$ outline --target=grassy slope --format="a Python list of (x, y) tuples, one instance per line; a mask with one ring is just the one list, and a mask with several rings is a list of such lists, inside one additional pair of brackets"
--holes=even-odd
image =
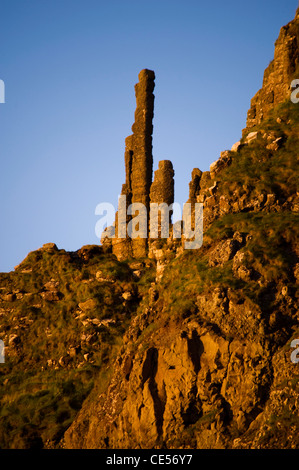
[[(233, 159), (232, 164), (218, 175), (218, 197), (222, 195), (229, 198), (241, 197), (246, 188), (250, 199), (254, 199), (263, 194), (274, 194), (280, 206), (277, 211), (247, 211), (226, 214), (216, 220), (204, 235), (202, 249), (186, 252), (182, 257), (169, 265), (162, 282), (162, 288), (165, 298), (169, 298), (170, 309), (179, 310), (185, 304), (192, 304), (192, 298), (204, 290), (209, 290), (210, 286), (220, 285), (240, 290), (240, 295), (245, 295), (259, 302), (259, 295), (271, 281), (288, 284), (295, 289), (295, 281), (290, 268), (295, 259), (294, 254), (298, 242), (299, 214), (283, 208), (283, 203), (295, 194), (298, 188), (299, 116), (299, 106), (288, 102), (277, 108), (263, 124), (251, 130), (265, 132), (275, 131), (276, 135), (285, 137), (281, 148), (274, 153), (266, 149), (264, 139), (259, 139), (249, 146), (243, 146), (237, 154), (232, 153)], [(237, 231), (242, 233), (249, 240), (243, 250), (246, 254), (246, 263), (262, 277), (261, 287), (255, 280), (245, 282), (235, 277), (232, 268), (232, 260), (219, 267), (209, 267), (210, 248), (216, 243), (231, 237)], [(276, 122), (279, 116), (281, 123)]]
[[(115, 356), (132, 313), (137, 309), (138, 297), (125, 304), (121, 294), (125, 291), (137, 292), (130, 268), (126, 264), (117, 262), (112, 255), (102, 255), (98, 249), (91, 248), (86, 260), (81, 256), (60, 250), (49, 253), (42, 250), (30, 253), (15, 272), (0, 275), (0, 286), (6, 286), (0, 292), (5, 301), (0, 302), (0, 306), (5, 312), (0, 319), (0, 336), (8, 346), (9, 337), (14, 334), (18, 335), (17, 345), (6, 349), (5, 364), (0, 364), (0, 448), (40, 447), (48, 441), (55, 445), (74, 418), (93, 385), (94, 377), (100, 373), (103, 381), (107, 377), (107, 363)], [(94, 304), (92, 310), (85, 312), (84, 320), (93, 319), (111, 319), (116, 322), (108, 327), (91, 323), (83, 324), (77, 317), (82, 311), (78, 308), (78, 304), (93, 298)], [(59, 283), (57, 288), (59, 300), (53, 301), (44, 300), (40, 294), (45, 291), (44, 285), (52, 279)], [(98, 282), (94, 276), (99, 270), (110, 279), (106, 282)], [(13, 300), (8, 301), (4, 294), (16, 292)], [(76, 348), (76, 354), (70, 354), (70, 348)], [(89, 354), (89, 361), (84, 360), (85, 354)], [(32, 268), (32, 272), (22, 272)], [(48, 360), (52, 360), (52, 365), (48, 365)]]

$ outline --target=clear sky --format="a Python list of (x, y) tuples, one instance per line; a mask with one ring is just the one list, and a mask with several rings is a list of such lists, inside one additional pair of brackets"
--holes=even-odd
[(154, 171), (160, 159), (171, 159), (175, 170), (175, 200), (182, 204), (187, 200), (192, 168), (197, 167), (204, 171), (219, 157), (221, 151), (230, 148), (241, 136), (251, 98), (262, 85), (263, 71), (273, 57), (275, 41), (282, 26), (293, 19), (298, 5), (298, 0), (226, 0), (145, 0), (1, 0), (0, 59), (0, 77), (5, 83), (5, 104), (0, 104), (0, 155), (1, 161), (0, 184), (0, 271), (11, 271), (30, 252), (49, 242), (55, 242), (59, 248), (73, 251), (86, 244), (100, 243), (95, 234), (96, 215), (95, 208), (99, 202), (109, 202), (115, 205), (125, 177), (124, 162), (124, 138), (131, 134), (135, 108), (134, 84), (138, 81), (138, 72), (144, 68), (153, 69), (156, 75), (153, 147)]

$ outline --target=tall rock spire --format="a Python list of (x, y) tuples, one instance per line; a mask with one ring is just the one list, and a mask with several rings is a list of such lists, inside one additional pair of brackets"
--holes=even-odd
[[(159, 167), (155, 173), (155, 180), (152, 182), (153, 170), (152, 142), (154, 107), (154, 83), (155, 75), (153, 71), (144, 68), (139, 74), (139, 81), (135, 86), (136, 103), (135, 120), (132, 128), (133, 134), (125, 138), (125, 169), (126, 175), (125, 182), (122, 186), (121, 196), (115, 220), (115, 231), (112, 226), (102, 234), (102, 243), (120, 260), (131, 258), (141, 258), (147, 256), (150, 240), (150, 204), (155, 203), (160, 211), (160, 203), (166, 203), (169, 207), (174, 201), (174, 171), (170, 160), (159, 161)], [(130, 213), (130, 204), (142, 204), (142, 207), (134, 212)], [(130, 232), (131, 227), (135, 229), (134, 238)], [(109, 238), (112, 232), (116, 232), (114, 238)], [(158, 212), (158, 225), (162, 215)], [(158, 230), (158, 238), (162, 237), (162, 232)], [(169, 226), (171, 223), (171, 209), (169, 215)], [(143, 217), (139, 217), (142, 212)], [(142, 230), (139, 229), (142, 224)]]
[[(145, 69), (138, 74), (139, 81), (135, 86), (136, 104), (135, 117), (135, 121), (132, 127), (133, 134), (126, 138), (125, 159), (126, 181), (122, 188), (121, 195), (126, 195), (126, 208), (121, 208), (126, 211), (128, 207), (131, 203), (142, 203), (146, 208), (148, 214), (150, 201), (149, 197), (152, 180), (153, 167), (152, 144), (152, 138), (153, 126), (152, 122), (154, 113), (154, 96), (153, 92), (155, 75), (153, 71)], [(134, 239), (124, 238), (114, 238), (112, 244), (112, 252), (120, 259), (124, 259), (130, 257), (142, 257), (146, 255), (148, 242), (146, 238), (138, 238)], [(119, 236), (118, 229), (119, 229), (116, 216), (116, 237)], [(130, 221), (131, 216), (127, 216), (126, 223)]]

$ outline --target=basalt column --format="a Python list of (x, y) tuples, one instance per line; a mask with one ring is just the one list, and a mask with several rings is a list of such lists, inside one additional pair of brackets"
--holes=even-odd
[[(156, 205), (160, 205), (164, 203), (169, 207), (174, 201), (174, 172), (172, 163), (168, 160), (163, 160), (159, 162), (159, 166), (154, 175), (154, 180), (151, 186), (150, 193), (150, 200), (151, 204), (155, 203)], [(161, 228), (162, 214), (161, 210), (163, 211), (162, 206), (157, 215), (157, 238), (163, 237), (163, 229), (161, 233)], [(166, 212), (164, 216), (164, 223), (170, 228), (171, 220), (172, 210), (168, 212), (168, 210), (166, 207)], [(152, 214), (154, 210), (152, 206), (151, 210)], [(153, 229), (153, 223), (152, 226)]]
[[(153, 156), (152, 155), (152, 140), (153, 124), (154, 96), (153, 92), (155, 75), (153, 71), (145, 69), (138, 74), (139, 81), (135, 86), (136, 104), (135, 117), (135, 121), (132, 127), (133, 134), (126, 138), (125, 161), (126, 177), (126, 181), (122, 188), (122, 195), (126, 197), (126, 206), (119, 208), (123, 217), (131, 203), (142, 203), (145, 207), (147, 212), (146, 227), (148, 227), (149, 205), (150, 201), (149, 196), (152, 179)], [(124, 259), (131, 256), (135, 258), (146, 256), (148, 244), (147, 233), (145, 238), (130, 238), (127, 234), (126, 238), (120, 238), (120, 229), (117, 216), (116, 218), (115, 227), (116, 238), (112, 240), (112, 250), (118, 259)], [(126, 227), (134, 215), (138, 217), (138, 212), (126, 216), (125, 221)]]

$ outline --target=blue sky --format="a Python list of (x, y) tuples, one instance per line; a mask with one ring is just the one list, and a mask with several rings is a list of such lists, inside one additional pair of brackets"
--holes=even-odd
[(100, 243), (95, 234), (96, 215), (95, 208), (99, 202), (109, 202), (116, 205), (124, 178), (124, 138), (131, 134), (135, 108), (134, 85), (142, 68), (154, 69), (156, 75), (153, 147), (154, 171), (160, 159), (171, 159), (175, 170), (175, 200), (182, 204), (188, 199), (188, 187), (193, 167), (206, 171), (222, 150), (229, 149), (240, 137), (251, 98), (262, 85), (263, 71), (273, 57), (275, 41), (281, 27), (294, 18), (298, 0), (204, 1), (178, 0), (1, 0), (0, 57), (0, 77), (5, 83), (5, 104), (0, 104), (0, 155), (1, 161), (0, 184), (0, 271), (10, 271), (31, 251), (50, 241), (62, 248), (73, 251), (86, 244)]

